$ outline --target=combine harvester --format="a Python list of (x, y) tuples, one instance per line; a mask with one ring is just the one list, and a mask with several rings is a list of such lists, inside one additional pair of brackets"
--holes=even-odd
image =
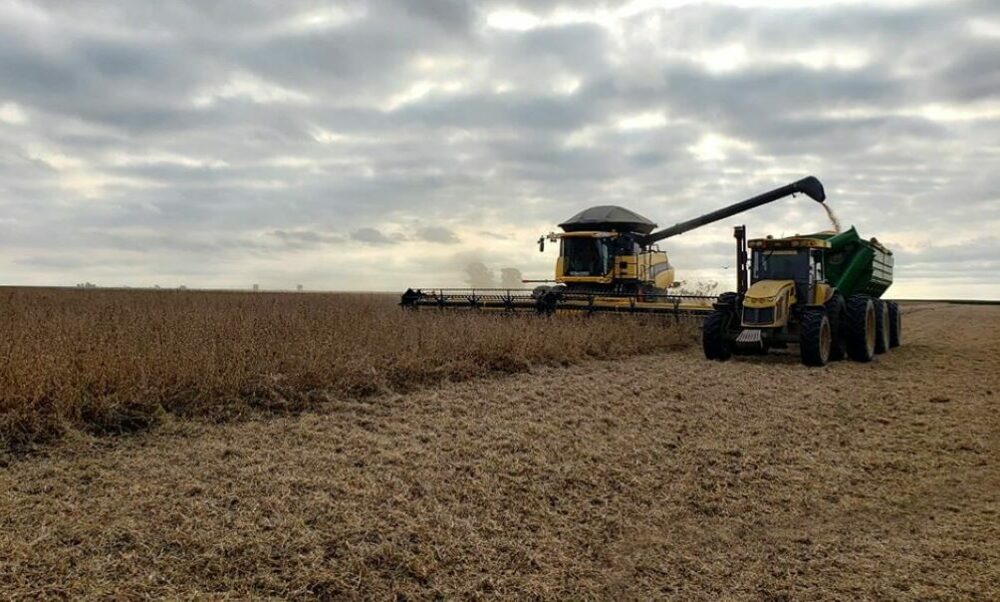
[(879, 299), (892, 282), (893, 255), (875, 239), (863, 240), (853, 227), (842, 233), (828, 232), (782, 238), (770, 237), (748, 241), (751, 250), (749, 286), (747, 280), (747, 258), (745, 229), (739, 226), (735, 231), (738, 244), (738, 292), (722, 294), (703, 324), (703, 349), (708, 360), (727, 360), (734, 354), (762, 354), (773, 348), (784, 348), (791, 344), (799, 344), (802, 362), (810, 366), (821, 366), (832, 360), (841, 360), (846, 356), (856, 361), (867, 362), (901, 343), (901, 319), (898, 304)]
[(551, 233), (538, 239), (541, 252), (546, 241), (560, 244), (560, 253), (555, 266), (555, 285), (536, 286), (535, 290), (481, 289), (409, 289), (402, 295), (400, 306), (412, 309), (421, 307), (486, 309), (510, 312), (529, 311), (546, 314), (561, 312), (613, 312), (704, 316), (712, 312), (716, 297), (668, 294), (674, 285), (674, 271), (665, 252), (659, 249), (658, 242), (800, 192), (821, 203), (825, 200), (823, 185), (811, 176), (790, 184), (662, 230), (654, 231), (656, 224), (636, 213), (618, 206), (596, 206), (581, 212), (560, 225), (562, 233)]

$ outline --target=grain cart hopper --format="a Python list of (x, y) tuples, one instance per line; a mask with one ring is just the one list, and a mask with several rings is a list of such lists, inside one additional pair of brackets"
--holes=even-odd
[(563, 232), (551, 233), (538, 239), (540, 251), (544, 251), (545, 241), (558, 243), (560, 252), (556, 264), (553, 284), (536, 287), (532, 290), (480, 289), (409, 289), (402, 295), (401, 306), (408, 308), (422, 307), (496, 309), (509, 311), (526, 310), (544, 313), (567, 310), (593, 312), (664, 313), (704, 315), (711, 311), (714, 297), (668, 294), (674, 283), (674, 269), (657, 242), (801, 192), (821, 203), (826, 197), (820, 180), (811, 176), (768, 192), (658, 231), (654, 222), (632, 211), (618, 206), (598, 206), (582, 211), (559, 225)]
[[(740, 265), (740, 291), (722, 294), (703, 323), (703, 348), (707, 359), (726, 360), (734, 353), (753, 354), (798, 343), (803, 364), (817, 367), (848, 356), (853, 360), (866, 362), (900, 344), (901, 322), (898, 305), (879, 299), (892, 282), (893, 255), (875, 239), (863, 240), (853, 228), (841, 233), (827, 232), (783, 238), (769, 237), (750, 241), (750, 280), (746, 288), (745, 265)], [(737, 228), (737, 238), (742, 248), (742, 230)], [(737, 253), (746, 258), (745, 248)]]

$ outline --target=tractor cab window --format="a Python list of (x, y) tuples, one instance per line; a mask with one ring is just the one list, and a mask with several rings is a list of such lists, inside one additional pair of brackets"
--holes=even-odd
[(604, 276), (611, 271), (613, 258), (611, 251), (609, 240), (603, 238), (581, 237), (567, 237), (562, 239), (562, 253), (565, 263), (565, 276)]
[(753, 258), (753, 278), (754, 282), (762, 280), (794, 280), (800, 283), (809, 283), (812, 269), (809, 253), (792, 250), (761, 250), (755, 252)]
[(825, 278), (824, 265), (821, 251), (814, 251), (812, 254), (811, 259), (813, 267), (813, 283), (825, 282)]

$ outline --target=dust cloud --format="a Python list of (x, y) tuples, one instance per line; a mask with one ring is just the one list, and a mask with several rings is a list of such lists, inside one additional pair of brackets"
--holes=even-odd
[(501, 271), (501, 287), (511, 289), (523, 287), (522, 279), (523, 277), (521, 271), (515, 268), (503, 268)]
[(523, 287), (521, 271), (515, 268), (500, 268), (499, 273), (499, 283), (497, 279), (496, 270), (481, 262), (470, 262), (464, 268), (464, 278), (467, 285), (473, 288), (494, 288), (519, 289)]
[(471, 262), (465, 266), (465, 280), (468, 285), (473, 288), (493, 288), (495, 285), (495, 279), (493, 270), (489, 268), (482, 262)]

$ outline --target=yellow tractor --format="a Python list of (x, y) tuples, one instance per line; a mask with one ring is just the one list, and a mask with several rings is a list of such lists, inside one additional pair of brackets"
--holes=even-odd
[[(703, 323), (703, 348), (707, 359), (726, 360), (733, 354), (756, 354), (794, 344), (799, 345), (802, 363), (813, 367), (846, 357), (865, 362), (901, 343), (901, 319), (898, 305), (879, 299), (892, 282), (893, 257), (891, 252), (875, 239), (863, 240), (852, 226), (846, 233), (826, 232), (782, 238), (769, 237), (749, 241), (750, 256), (749, 285), (746, 276), (746, 249), (738, 250), (738, 292), (722, 294)], [(737, 241), (746, 240), (742, 227), (737, 229)]]

